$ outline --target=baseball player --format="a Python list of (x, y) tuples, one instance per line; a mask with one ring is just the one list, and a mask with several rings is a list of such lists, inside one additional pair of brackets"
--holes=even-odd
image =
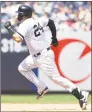
[(44, 27), (49, 27), (50, 30), (52, 35), (52, 40), (51, 45), (56, 46), (54, 47), (58, 46), (58, 42), (56, 36), (56, 28), (54, 23), (53, 20), (45, 18), (41, 18), (37, 19), (38, 20), (32, 18), (32, 9), (30, 6), (26, 5), (21, 5), (18, 9), (17, 14), (18, 12), (18, 17), (17, 19), (21, 22), (19, 26), (17, 31), (12, 28), (11, 23), (10, 21), (6, 22), (4, 25), (12, 36), (13, 38), (16, 42), (20, 42), (24, 39), (26, 43), (29, 50), (29, 56), (28, 56), (22, 61), (18, 67), (19, 72), (24, 76), (30, 81), (34, 84), (36, 85), (37, 89), (37, 93), (38, 93), (36, 98), (38, 99), (44, 95), (44, 94), (48, 92), (48, 88), (44, 82), (40, 80), (39, 79), (32, 70), (33, 68), (37, 68), (37, 67), (41, 69), (53, 82), (60, 86), (65, 88), (66, 89), (72, 94), (79, 100), (80, 107), (83, 109), (86, 109), (88, 95), (89, 93), (85, 91), (82, 91), (71, 82), (67, 79), (61, 76), (58, 71), (57, 66), (56, 66), (54, 58), (55, 58), (54, 54), (50, 47), (50, 46), (46, 40), (45, 37)]

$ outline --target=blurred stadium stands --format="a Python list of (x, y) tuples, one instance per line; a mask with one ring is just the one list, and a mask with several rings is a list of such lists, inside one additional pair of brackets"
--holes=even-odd
[[(91, 3), (89, 0), (88, 2), (86, 1), (78, 2), (74, 1), (70, 2), (66, 1), (67, 2), (62, 1), (61, 3), (60, 1), (54, 2), (30, 2), (32, 1), (27, 2), (19, 1), (21, 2), (17, 1), (8, 2), (3, 1), (2, 3), (1, 1), (1, 31), (2, 33), (6, 33), (7, 32), (5, 28), (3, 27), (3, 23), (7, 21), (11, 18), (15, 18), (16, 16), (15, 12), (21, 4), (25, 4), (29, 5), (33, 8), (34, 14), (33, 12), (33, 17), (36, 18), (40, 17), (45, 16), (54, 20), (56, 25), (57, 30), (65, 31), (69, 30), (67, 31), (90, 31), (92, 29), (91, 22)], [(17, 21), (14, 21), (14, 25), (16, 22)]]

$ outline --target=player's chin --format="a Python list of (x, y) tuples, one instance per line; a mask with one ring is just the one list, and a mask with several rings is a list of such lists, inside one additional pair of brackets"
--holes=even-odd
[(20, 22), (22, 22), (23, 18), (19, 16), (18, 15), (17, 20)]

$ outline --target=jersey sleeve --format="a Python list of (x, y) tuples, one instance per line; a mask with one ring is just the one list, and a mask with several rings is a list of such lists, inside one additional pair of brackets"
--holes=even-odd
[(49, 19), (45, 17), (41, 17), (39, 20), (40, 24), (44, 27), (46, 27), (48, 25)]
[(20, 24), (17, 31), (22, 37), (25, 37), (27, 33), (28, 29), (28, 28), (27, 24)]

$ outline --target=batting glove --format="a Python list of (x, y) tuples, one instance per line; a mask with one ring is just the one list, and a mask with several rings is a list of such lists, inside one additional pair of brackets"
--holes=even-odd
[(52, 36), (52, 40), (51, 45), (56, 46), (54, 47), (58, 46), (58, 42), (57, 38), (53, 38)]
[(6, 29), (12, 28), (11, 27), (11, 22), (9, 21), (5, 23), (4, 26)]

